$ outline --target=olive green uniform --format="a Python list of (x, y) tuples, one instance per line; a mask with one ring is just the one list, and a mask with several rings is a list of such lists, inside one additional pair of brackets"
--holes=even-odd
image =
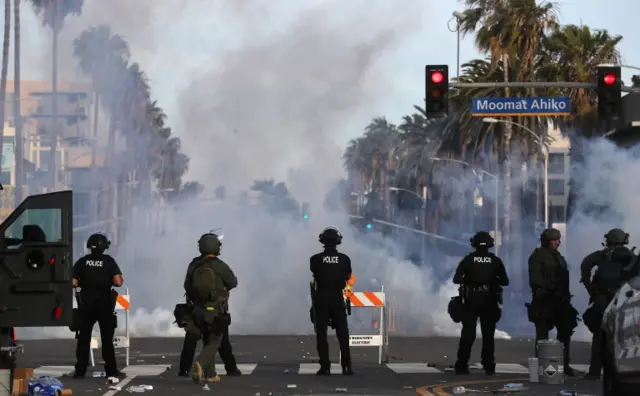
[(560, 232), (554, 229), (547, 229), (541, 236), (542, 246), (534, 250), (529, 259), (529, 278), (533, 296), (531, 304), (527, 304), (529, 312), (529, 319), (534, 323), (536, 332), (536, 340), (548, 339), (550, 330), (555, 327), (557, 331), (557, 339), (564, 344), (564, 364), (566, 373), (572, 376), (573, 372), (569, 365), (570, 359), (570, 339), (578, 323), (577, 318), (578, 313), (571, 303), (569, 269), (565, 259), (558, 250), (548, 247), (548, 240), (560, 239)]
[[(216, 378), (215, 356), (219, 346), (223, 330), (218, 322), (225, 311), (229, 291), (238, 285), (238, 280), (229, 266), (217, 257), (213, 255), (206, 255), (195, 260), (190, 264), (185, 281), (185, 290), (193, 304), (192, 318), (195, 326), (202, 335), (204, 345), (195, 362), (201, 367), (205, 378)], [(210, 268), (215, 275), (209, 297), (202, 297), (193, 292), (191, 282), (192, 275), (196, 268)], [(193, 374), (197, 375), (195, 369)]]
[[(594, 284), (594, 280), (592, 276), (593, 269), (601, 265), (607, 265), (612, 251), (629, 243), (629, 234), (619, 228), (615, 228), (610, 230), (604, 235), (605, 241), (603, 249), (595, 251), (586, 256), (581, 264), (581, 283), (583, 283), (590, 297), (590, 306), (585, 312), (583, 316), (585, 324), (593, 334), (591, 349), (590, 367), (586, 377), (599, 380), (603, 364), (602, 359), (602, 334), (600, 330), (600, 326), (606, 308), (613, 298), (615, 293), (607, 291), (601, 289), (600, 285)], [(634, 259), (633, 253), (629, 252), (632, 259)]]

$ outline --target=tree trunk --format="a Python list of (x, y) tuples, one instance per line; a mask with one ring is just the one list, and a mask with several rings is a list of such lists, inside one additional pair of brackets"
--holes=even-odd
[(20, 32), (21, 28), (20, 23), (20, 12), (21, 0), (14, 0), (14, 107), (15, 141), (15, 182), (16, 186), (15, 191), (15, 206), (19, 205), (23, 199), (23, 187), (25, 183), (24, 168), (24, 155), (23, 122), (21, 114), (21, 89), (20, 84), (21, 80), (20, 71)]
[(58, 83), (57, 79), (58, 75), (58, 35), (59, 33), (57, 15), (54, 15), (54, 20), (52, 44), (52, 113), (50, 137), (50, 155), (48, 163), (48, 169), (50, 173), (50, 179), (51, 191), (55, 191), (56, 187), (58, 170), (56, 165), (57, 161), (57, 142), (59, 134), (58, 131)]
[[(98, 121), (100, 106), (99, 108), (100, 100), (100, 96), (97, 91), (94, 93), (95, 97), (93, 115), (93, 127), (91, 145), (91, 222), (98, 222), (98, 201), (99, 189), (101, 185), (98, 181), (98, 167), (96, 163), (96, 151), (99, 120)], [(93, 83), (93, 89), (96, 90), (96, 85)]]
[[(503, 222), (501, 236), (502, 243), (505, 248), (503, 251), (507, 253), (508, 257), (510, 242), (511, 216), (512, 193), (511, 195), (511, 172), (512, 168), (511, 159), (511, 150), (512, 128), (511, 124), (506, 123), (503, 125), (504, 131), (504, 140), (503, 144), (504, 156), (504, 207)], [(502, 60), (503, 64), (503, 72), (504, 82), (509, 82), (509, 57), (507, 54), (503, 54)], [(505, 87), (505, 97), (510, 97), (510, 89)]]
[[(6, 105), (5, 105), (7, 86), (8, 60), (9, 56), (11, 12), (11, 0), (5, 0), (5, 10), (4, 33), (3, 42), (2, 61), (2, 65), (0, 73), (0, 119), (4, 130), (5, 115)], [(4, 147), (3, 144), (4, 133), (0, 133), (0, 164), (2, 163)]]

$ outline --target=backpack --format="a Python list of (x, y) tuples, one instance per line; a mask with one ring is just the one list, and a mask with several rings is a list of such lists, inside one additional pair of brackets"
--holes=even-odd
[(217, 301), (217, 276), (210, 263), (215, 259), (208, 257), (195, 262), (186, 282), (189, 287), (189, 291), (188, 294), (190, 299), (198, 302), (213, 301)]
[(623, 275), (625, 263), (612, 259), (613, 250), (608, 250), (605, 254), (602, 260), (598, 264), (593, 279), (593, 284), (598, 291), (605, 292), (610, 292), (619, 289), (623, 283)]

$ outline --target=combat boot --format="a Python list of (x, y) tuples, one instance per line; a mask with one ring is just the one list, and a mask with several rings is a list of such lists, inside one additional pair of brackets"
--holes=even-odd
[(198, 363), (197, 361), (193, 363), (192, 370), (192, 379), (196, 384), (200, 384), (202, 382), (203, 378), (203, 371), (202, 367), (199, 362)]
[(242, 373), (237, 367), (234, 369), (226, 370), (226, 375), (229, 376), (241, 376), (242, 374)]
[(328, 376), (331, 374), (330, 370), (330, 366), (321, 366), (319, 370), (317, 371), (316, 375), (321, 376)]
[(215, 383), (219, 383), (221, 379), (220, 378), (217, 374), (215, 377), (204, 377), (202, 380), (203, 383), (208, 384)]
[(456, 363), (454, 366), (455, 374), (458, 375), (466, 375), (470, 374), (469, 368), (467, 364), (462, 364)]

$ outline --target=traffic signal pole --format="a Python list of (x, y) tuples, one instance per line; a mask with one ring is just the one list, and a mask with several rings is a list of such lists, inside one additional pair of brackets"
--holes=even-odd
[[(505, 82), (461, 83), (451, 82), (449, 85), (454, 88), (534, 88), (580, 88), (593, 89), (597, 88), (597, 84), (593, 83), (560, 82)], [(622, 86), (620, 91), (627, 92), (640, 93), (640, 88), (637, 88)]]

